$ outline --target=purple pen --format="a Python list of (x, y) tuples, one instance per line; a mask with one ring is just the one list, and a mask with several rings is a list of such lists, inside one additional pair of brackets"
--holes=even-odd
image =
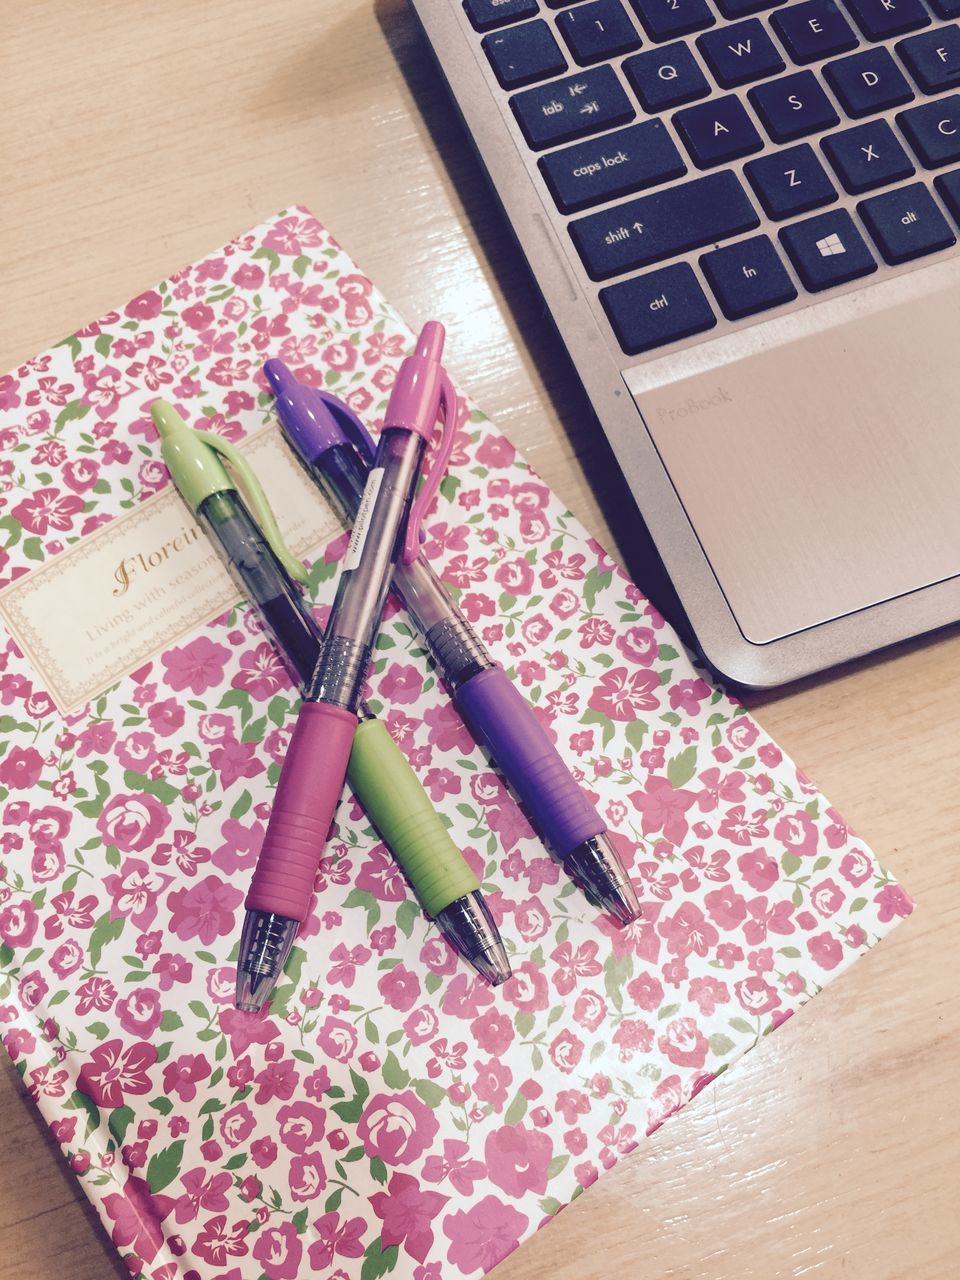
[[(637, 895), (600, 815), (573, 777), (534, 712), (498, 663), (492, 658), (422, 555), (397, 567), (392, 584), (426, 642), (459, 711), (478, 742), (484, 744), (512, 788), (520, 798), (546, 842), (581, 889), (624, 925), (640, 915)], [(275, 393), (281, 426), (309, 471), (345, 523), (350, 524), (358, 508), (374, 456), (374, 444), (355, 415), (333, 395), (301, 384), (280, 360), (268, 360), (263, 369)]]

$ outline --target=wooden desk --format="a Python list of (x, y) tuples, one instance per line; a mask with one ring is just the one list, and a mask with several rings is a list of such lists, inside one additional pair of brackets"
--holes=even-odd
[[(178, 0), (150, 6), (115, 0), (22, 0), (3, 37), (2, 262), (0, 367), (5, 369), (280, 208), (298, 201), (312, 208), (413, 323), (435, 313), (449, 326), (457, 374), (585, 523), (630, 565), (636, 530), (627, 515), (611, 530), (600, 510), (627, 509), (609, 454), (591, 431), (581, 393), (566, 368), (402, 0), (285, 0), (271, 4)], [(960, 637), (953, 633), (781, 695), (751, 700), (758, 717), (901, 877), (920, 905), (914, 917), (779, 1033), (773, 1035), (496, 1271), (497, 1280), (604, 1280), (615, 1272), (631, 1277), (757, 1278), (818, 1275), (852, 1280), (931, 1279), (957, 1274), (960, 1110), (954, 970), (960, 935), (956, 837), (960, 822), (956, 712), (960, 704)], [(91, 1280), (127, 1274), (32, 1112), (6, 1059), (0, 1075), (0, 1280)]]

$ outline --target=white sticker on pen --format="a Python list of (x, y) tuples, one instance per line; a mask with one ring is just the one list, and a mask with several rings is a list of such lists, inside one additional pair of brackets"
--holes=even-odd
[(365, 542), (370, 519), (381, 485), (385, 468), (380, 467), (370, 470), (360, 503), (348, 549), (341, 566), (343, 572), (355, 569), (360, 560)]

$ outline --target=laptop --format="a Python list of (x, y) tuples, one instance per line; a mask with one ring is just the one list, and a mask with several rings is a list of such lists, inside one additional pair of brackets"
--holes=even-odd
[(420, 24), (659, 552), (704, 658), (723, 678), (749, 688), (779, 685), (960, 619), (960, 250), (960, 0), (502, 0), (411, 0)]

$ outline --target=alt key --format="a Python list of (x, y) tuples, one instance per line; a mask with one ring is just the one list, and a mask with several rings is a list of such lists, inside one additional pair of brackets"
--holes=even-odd
[(622, 347), (627, 354), (638, 354), (714, 327), (717, 322), (709, 303), (691, 267), (686, 263), (678, 263), (600, 290), (600, 298)]

